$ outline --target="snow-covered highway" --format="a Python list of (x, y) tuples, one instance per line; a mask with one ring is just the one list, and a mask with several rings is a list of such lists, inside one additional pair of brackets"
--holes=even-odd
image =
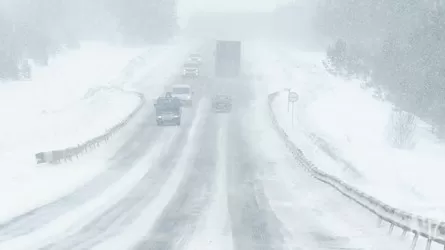
[[(409, 249), (410, 242), (387, 234), (387, 228), (377, 228), (377, 218), (327, 185), (319, 182), (308, 173), (299, 167), (273, 128), (267, 109), (268, 88), (257, 81), (247, 63), (241, 78), (226, 84), (234, 99), (232, 113), (223, 114), (213, 113), (211, 109), (211, 85), (220, 83), (213, 78), (211, 53), (205, 53), (201, 79), (190, 81), (195, 90), (194, 105), (184, 111), (185, 120), (180, 127), (173, 126), (157, 127), (150, 101), (136, 118), (140, 122), (132, 127), (131, 134), (114, 156), (110, 155), (109, 166), (73, 192), (53, 202), (30, 211), (0, 225), (0, 249), (190, 249), (237, 249), (241, 250), (258, 249), (377, 249), (388, 250)], [(183, 82), (180, 77), (171, 76), (171, 84)], [(139, 87), (147, 89), (140, 80)]]

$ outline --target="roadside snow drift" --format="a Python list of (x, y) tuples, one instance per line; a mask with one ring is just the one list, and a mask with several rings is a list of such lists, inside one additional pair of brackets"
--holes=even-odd
[(55, 58), (51, 60), (48, 67), (34, 67), (33, 72), (33, 79), (29, 81), (4, 83), (0, 88), (0, 113), (2, 120), (0, 127), (0, 160), (13, 154), (18, 154), (22, 157), (29, 157), (29, 154), (45, 150), (76, 145), (83, 142), (93, 135), (101, 133), (118, 122), (134, 109), (139, 101), (139, 97), (114, 89), (97, 89), (107, 84), (119, 75), (121, 71), (132, 58), (141, 53), (144, 49), (126, 49), (109, 47), (102, 44), (85, 44), (81, 49), (62, 53)]
[(138, 106), (141, 100), (134, 93), (112, 88), (100, 88), (98, 89), (89, 91), (78, 103), (68, 106), (61, 110), (54, 111), (50, 113), (43, 111), (41, 124), (41, 127), (36, 127), (37, 131), (35, 138), (35, 149), (45, 150), (60, 149), (77, 145), (98, 136), (106, 133), (109, 129), (123, 120)]
[(295, 123), (292, 127), (292, 114), (287, 111), (287, 94), (283, 91), (274, 104), (274, 110), (281, 125), (293, 139), (296, 145), (302, 149), (319, 168), (344, 180), (350, 184), (394, 207), (423, 216), (445, 220), (445, 194), (441, 191), (445, 185), (443, 181), (443, 167), (445, 147), (428, 131), (429, 125), (419, 121), (413, 137), (414, 149), (397, 149), (391, 145), (390, 140), (392, 126), (391, 117), (393, 106), (389, 103), (376, 100), (370, 91), (362, 89), (359, 81), (347, 81), (328, 74), (321, 64), (321, 52), (300, 52), (296, 49), (272, 48), (265, 49), (254, 45), (250, 54), (253, 68), (262, 76), (262, 80), (269, 83), (270, 92), (290, 88), (301, 96), (294, 110)]

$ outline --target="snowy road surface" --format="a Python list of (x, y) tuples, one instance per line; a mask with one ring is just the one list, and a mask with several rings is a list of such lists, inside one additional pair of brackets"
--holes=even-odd
[[(232, 90), (234, 108), (231, 113), (213, 113), (210, 108), (210, 90), (212, 81), (211, 62), (204, 65), (202, 79), (190, 82), (195, 89), (194, 106), (185, 110), (185, 120), (180, 127), (156, 127), (153, 114), (141, 113), (146, 116), (146, 122), (137, 127), (106, 170), (71, 194), (0, 225), (0, 249), (218, 249), (389, 249), (408, 249), (409, 241), (387, 235), (386, 229), (377, 227), (375, 217), (323, 184), (319, 183), (297, 165), (273, 129), (266, 110), (267, 95), (257, 90), (253, 77), (247, 74), (226, 86)], [(180, 82), (181, 78), (175, 78), (174, 82)]]

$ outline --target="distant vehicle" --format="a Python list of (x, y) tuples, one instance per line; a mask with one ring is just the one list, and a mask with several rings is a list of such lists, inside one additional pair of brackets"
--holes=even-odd
[(197, 62), (193, 61), (188, 61), (184, 64), (183, 69), (183, 77), (190, 77), (195, 78), (199, 77), (199, 65)]
[(159, 97), (154, 105), (156, 112), (156, 121), (158, 126), (169, 124), (177, 125), (178, 127), (181, 123), (182, 111), (181, 103), (179, 99), (171, 96), (173, 95), (167, 93), (165, 97)]
[(200, 54), (198, 53), (192, 53), (194, 54), (190, 54), (189, 57), (189, 61), (192, 61), (197, 63), (198, 64), (202, 64), (202, 58)]
[(178, 98), (183, 106), (192, 106), (193, 92), (191, 86), (186, 84), (177, 84), (172, 86), (171, 91), (173, 97)]
[(226, 95), (218, 94), (219, 95), (215, 95), (212, 100), (212, 109), (216, 112), (230, 112), (232, 108), (232, 99), (230, 96)]
[(216, 45), (215, 58), (215, 75), (218, 77), (227, 78), (231, 78), (238, 77), (240, 73), (241, 69), (241, 41), (217, 41)]

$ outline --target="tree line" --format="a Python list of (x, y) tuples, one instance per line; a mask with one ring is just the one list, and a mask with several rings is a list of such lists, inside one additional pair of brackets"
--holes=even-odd
[(61, 50), (69, 48), (78, 48), (81, 40), (90, 40), (103, 41), (131, 46), (138, 46), (144, 44), (162, 42), (171, 37), (177, 30), (176, 1), (172, 0), (69, 0), (65, 1), (57, 0), (0, 0), (0, 79), (16, 79), (27, 78), (31, 76), (30, 60), (41, 65), (46, 65), (50, 56)]
[(333, 73), (348, 77), (361, 78), (366, 87), (372, 88), (376, 91), (376, 95), (395, 104), (399, 109), (413, 113), (441, 128), (445, 128), (445, 0), (375, 0), (371, 1), (349, 0), (321, 0), (318, 4), (314, 21), (314, 28), (332, 41), (331, 46), (327, 49), (325, 66)]

